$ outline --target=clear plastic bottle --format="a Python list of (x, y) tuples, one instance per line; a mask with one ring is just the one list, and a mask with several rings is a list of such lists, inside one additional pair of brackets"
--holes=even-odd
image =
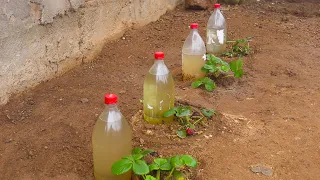
[(117, 107), (117, 96), (114, 94), (106, 94), (105, 97), (105, 101), (106, 107), (99, 117), (95, 124), (92, 136), (93, 154), (94, 171), (94, 175), (96, 180), (131, 180), (131, 172), (119, 176), (111, 174), (111, 168), (113, 163), (119, 160), (124, 156), (130, 155), (132, 150), (132, 132), (130, 127), (128, 123), (123, 116)]
[(226, 23), (225, 19), (220, 10), (220, 4), (215, 4), (214, 6), (215, 10), (214, 11), (210, 17), (207, 24), (207, 34), (206, 43), (207, 53), (218, 55), (222, 54), (225, 50), (226, 48), (226, 44), (227, 32)]
[(143, 104), (144, 120), (152, 124), (160, 124), (165, 122), (168, 123), (172, 121), (173, 117), (164, 118), (163, 115), (165, 112), (174, 107), (174, 81), (172, 75), (167, 67), (164, 62), (164, 52), (155, 52), (154, 57), (155, 57), (155, 61), (153, 65), (146, 76), (144, 83), (143, 95), (144, 101), (143, 99)]
[(198, 25), (197, 23), (193, 23), (190, 25), (191, 31), (184, 43), (182, 50), (182, 66), (183, 80), (195, 80), (201, 78), (205, 76), (205, 73), (200, 70), (204, 66), (206, 58), (206, 49), (205, 44), (198, 31)]

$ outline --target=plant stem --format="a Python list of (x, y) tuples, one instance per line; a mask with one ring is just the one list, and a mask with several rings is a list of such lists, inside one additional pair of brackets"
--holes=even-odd
[(188, 116), (186, 116), (187, 123), (191, 122), (190, 121), (190, 117)]
[[(225, 41), (228, 43), (234, 43), (238, 41), (236, 41)], [(254, 40), (252, 40), (247, 40), (247, 42), (250, 42)]]
[(172, 168), (169, 175), (165, 178), (165, 180), (169, 180), (169, 179), (172, 175), (175, 169), (176, 168)]
[(180, 117), (179, 116), (179, 120), (181, 124), (185, 124), (183, 122), (183, 119)]
[(157, 175), (156, 176), (157, 180), (160, 180), (160, 170), (161, 169), (157, 170)]
[(233, 77), (235, 75), (227, 75), (225, 76), (221, 77), (223, 78)]
[(146, 175), (142, 175), (143, 179), (145, 180), (146, 179)]
[(172, 168), (172, 171), (171, 169), (170, 173), (167, 178), (171, 177), (175, 169), (176, 168)]
[(195, 125), (201, 121), (204, 117), (203, 115), (202, 117), (197, 120), (192, 124)]

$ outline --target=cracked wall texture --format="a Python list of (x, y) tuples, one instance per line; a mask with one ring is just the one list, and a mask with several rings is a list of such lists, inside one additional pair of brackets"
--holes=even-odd
[(169, 9), (173, 9), (176, 5), (180, 4), (184, 0), (0, 0), (0, 104), (4, 104), (8, 101), (11, 94), (17, 93), (27, 89), (56, 76), (85, 61), (90, 61), (100, 52), (105, 41), (119, 36), (123, 33), (125, 29), (134, 25), (140, 26), (156, 20)]

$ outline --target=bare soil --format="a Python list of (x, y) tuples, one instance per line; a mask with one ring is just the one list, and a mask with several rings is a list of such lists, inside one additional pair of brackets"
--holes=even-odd
[[(153, 149), (162, 155), (173, 155), (179, 153), (187, 153), (199, 159), (199, 166), (192, 174), (191, 178), (196, 180), (235, 179), (290, 179), (313, 180), (320, 179), (320, 60), (320, 2), (316, 0), (272, 0), (248, 1), (240, 6), (224, 7), (223, 12), (227, 18), (229, 40), (254, 36), (254, 40), (250, 45), (255, 52), (244, 59), (244, 77), (226, 83), (220, 82), (216, 90), (210, 93), (202, 89), (190, 89), (190, 83), (181, 82), (181, 50), (183, 43), (189, 32), (188, 25), (194, 22), (199, 23), (200, 33), (205, 38), (205, 27), (212, 8), (205, 11), (187, 11), (181, 6), (165, 14), (159, 20), (141, 28), (127, 31), (123, 38), (107, 43), (99, 56), (93, 62), (84, 64), (68, 72), (61, 76), (39, 85), (30, 91), (14, 96), (7, 105), (0, 107), (0, 180), (66, 179), (71, 180), (93, 179), (91, 145), (91, 134), (97, 115), (104, 109), (103, 98), (105, 93), (117, 93), (120, 97), (119, 105), (123, 114), (129, 119), (141, 111), (142, 87), (145, 74), (153, 63), (153, 51), (164, 51), (166, 55), (166, 63), (176, 77), (177, 98), (183, 99), (217, 111), (219, 115), (215, 117), (206, 129), (201, 133), (186, 139), (173, 138), (165, 135), (171, 133), (172, 129), (161, 131), (171, 126), (155, 126), (133, 125), (135, 135), (134, 140), (135, 145)], [(271, 167), (273, 171), (272, 177), (252, 172), (249, 167), (259, 164)], [(148, 129), (155, 133), (151, 134), (144, 133)]]

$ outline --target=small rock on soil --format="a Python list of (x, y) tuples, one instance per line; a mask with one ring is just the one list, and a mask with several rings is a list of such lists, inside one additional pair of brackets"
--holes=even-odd
[(199, 10), (203, 10), (207, 9), (209, 4), (210, 4), (209, 0), (185, 0), (185, 8), (188, 9)]

